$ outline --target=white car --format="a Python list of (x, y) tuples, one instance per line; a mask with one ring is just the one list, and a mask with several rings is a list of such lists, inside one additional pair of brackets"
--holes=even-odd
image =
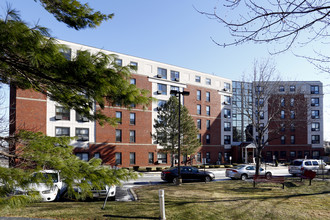
[(45, 183), (36, 183), (30, 184), (27, 188), (27, 189), (18, 188), (15, 190), (15, 194), (26, 194), (30, 191), (36, 191), (40, 194), (42, 201), (51, 201), (58, 200), (61, 194), (64, 190), (64, 185), (60, 177), (60, 173), (59, 171), (51, 170), (43, 170), (39, 172), (41, 173), (47, 178), (51, 178), (53, 184), (50, 186)]
[(311, 170), (317, 173), (318, 174), (330, 174), (330, 166), (326, 165), (322, 160), (310, 159), (295, 159), (297, 160), (293, 160), (291, 164), (288, 167), (288, 172), (294, 176), (303, 174), (305, 170)]
[(114, 201), (115, 200), (116, 192), (116, 187), (115, 185), (111, 185), (110, 188), (107, 184), (104, 189), (100, 190), (92, 190), (93, 198), (105, 198), (107, 195), (108, 192), (108, 197), (109, 199)]

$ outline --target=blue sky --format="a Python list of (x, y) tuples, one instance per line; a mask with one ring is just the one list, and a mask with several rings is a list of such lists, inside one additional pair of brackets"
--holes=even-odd
[[(330, 113), (326, 110), (330, 103), (328, 98), (330, 91), (326, 85), (330, 84), (329, 74), (321, 73), (304, 59), (296, 57), (293, 53), (298, 53), (304, 55), (310, 54), (313, 49), (320, 47), (320, 43), (316, 42), (306, 47), (295, 46), (291, 51), (274, 56), (270, 56), (267, 52), (279, 46), (274, 44), (264, 45), (248, 44), (224, 48), (216, 45), (211, 41), (211, 37), (220, 42), (227, 42), (231, 39), (227, 31), (221, 24), (198, 13), (193, 7), (203, 11), (211, 11), (221, 1), (213, 0), (168, 0), (164, 1), (156, 0), (101, 0), (87, 1), (91, 7), (104, 13), (115, 13), (114, 18), (104, 23), (98, 28), (78, 31), (68, 28), (62, 23), (57, 22), (55, 18), (43, 9), (38, 2), (31, 0), (9, 0), (12, 7), (20, 11), (23, 20), (32, 25), (37, 23), (50, 29), (51, 35), (57, 38), (73, 42), (153, 60), (179, 66), (236, 80), (240, 80), (243, 74), (247, 75), (252, 72), (254, 60), (258, 60), (271, 58), (283, 80), (317, 80), (322, 81), (325, 87), (324, 111), (325, 119), (325, 137), (330, 141), (329, 129), (326, 123), (330, 118)], [(0, 13), (2, 16), (6, 8), (5, 0), (1, 0), (0, 7)]]

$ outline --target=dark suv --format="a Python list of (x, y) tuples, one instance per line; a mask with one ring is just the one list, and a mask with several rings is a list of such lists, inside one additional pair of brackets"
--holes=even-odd
[[(207, 171), (201, 171), (194, 167), (186, 166), (181, 166), (180, 168), (181, 172), (181, 176), (182, 180), (199, 181), (203, 181), (208, 182), (214, 179), (215, 177), (214, 173)], [(170, 182), (175, 182), (177, 177), (178, 177), (178, 167), (172, 167), (172, 168), (162, 171), (161, 175), (161, 179)]]

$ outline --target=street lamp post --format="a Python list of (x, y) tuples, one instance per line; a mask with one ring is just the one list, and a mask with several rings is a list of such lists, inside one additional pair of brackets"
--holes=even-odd
[(180, 166), (180, 153), (181, 155), (180, 148), (181, 134), (180, 130), (180, 126), (181, 110), (181, 95), (186, 96), (187, 96), (191, 93), (188, 91), (182, 91), (172, 90), (171, 89), (170, 94), (175, 94), (173, 95), (178, 96), (179, 104), (179, 108), (178, 125), (178, 178), (177, 176), (178, 180), (177, 183), (179, 186), (182, 182)]

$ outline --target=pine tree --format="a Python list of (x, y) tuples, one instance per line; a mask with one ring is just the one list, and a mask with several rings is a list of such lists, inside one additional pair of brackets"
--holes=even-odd
[[(153, 137), (159, 145), (163, 147), (162, 152), (171, 154), (171, 166), (174, 166), (174, 161), (173, 159), (174, 155), (178, 153), (177, 149), (178, 147), (178, 126), (179, 104), (177, 98), (173, 95), (164, 105), (159, 107), (157, 118), (154, 122), (155, 134), (154, 132)], [(180, 104), (181, 109), (180, 124), (180, 129), (181, 139), (180, 143), (181, 155), (189, 155), (195, 153), (196, 151), (201, 145), (197, 137), (198, 131), (193, 119), (189, 114), (188, 109), (184, 106)]]

